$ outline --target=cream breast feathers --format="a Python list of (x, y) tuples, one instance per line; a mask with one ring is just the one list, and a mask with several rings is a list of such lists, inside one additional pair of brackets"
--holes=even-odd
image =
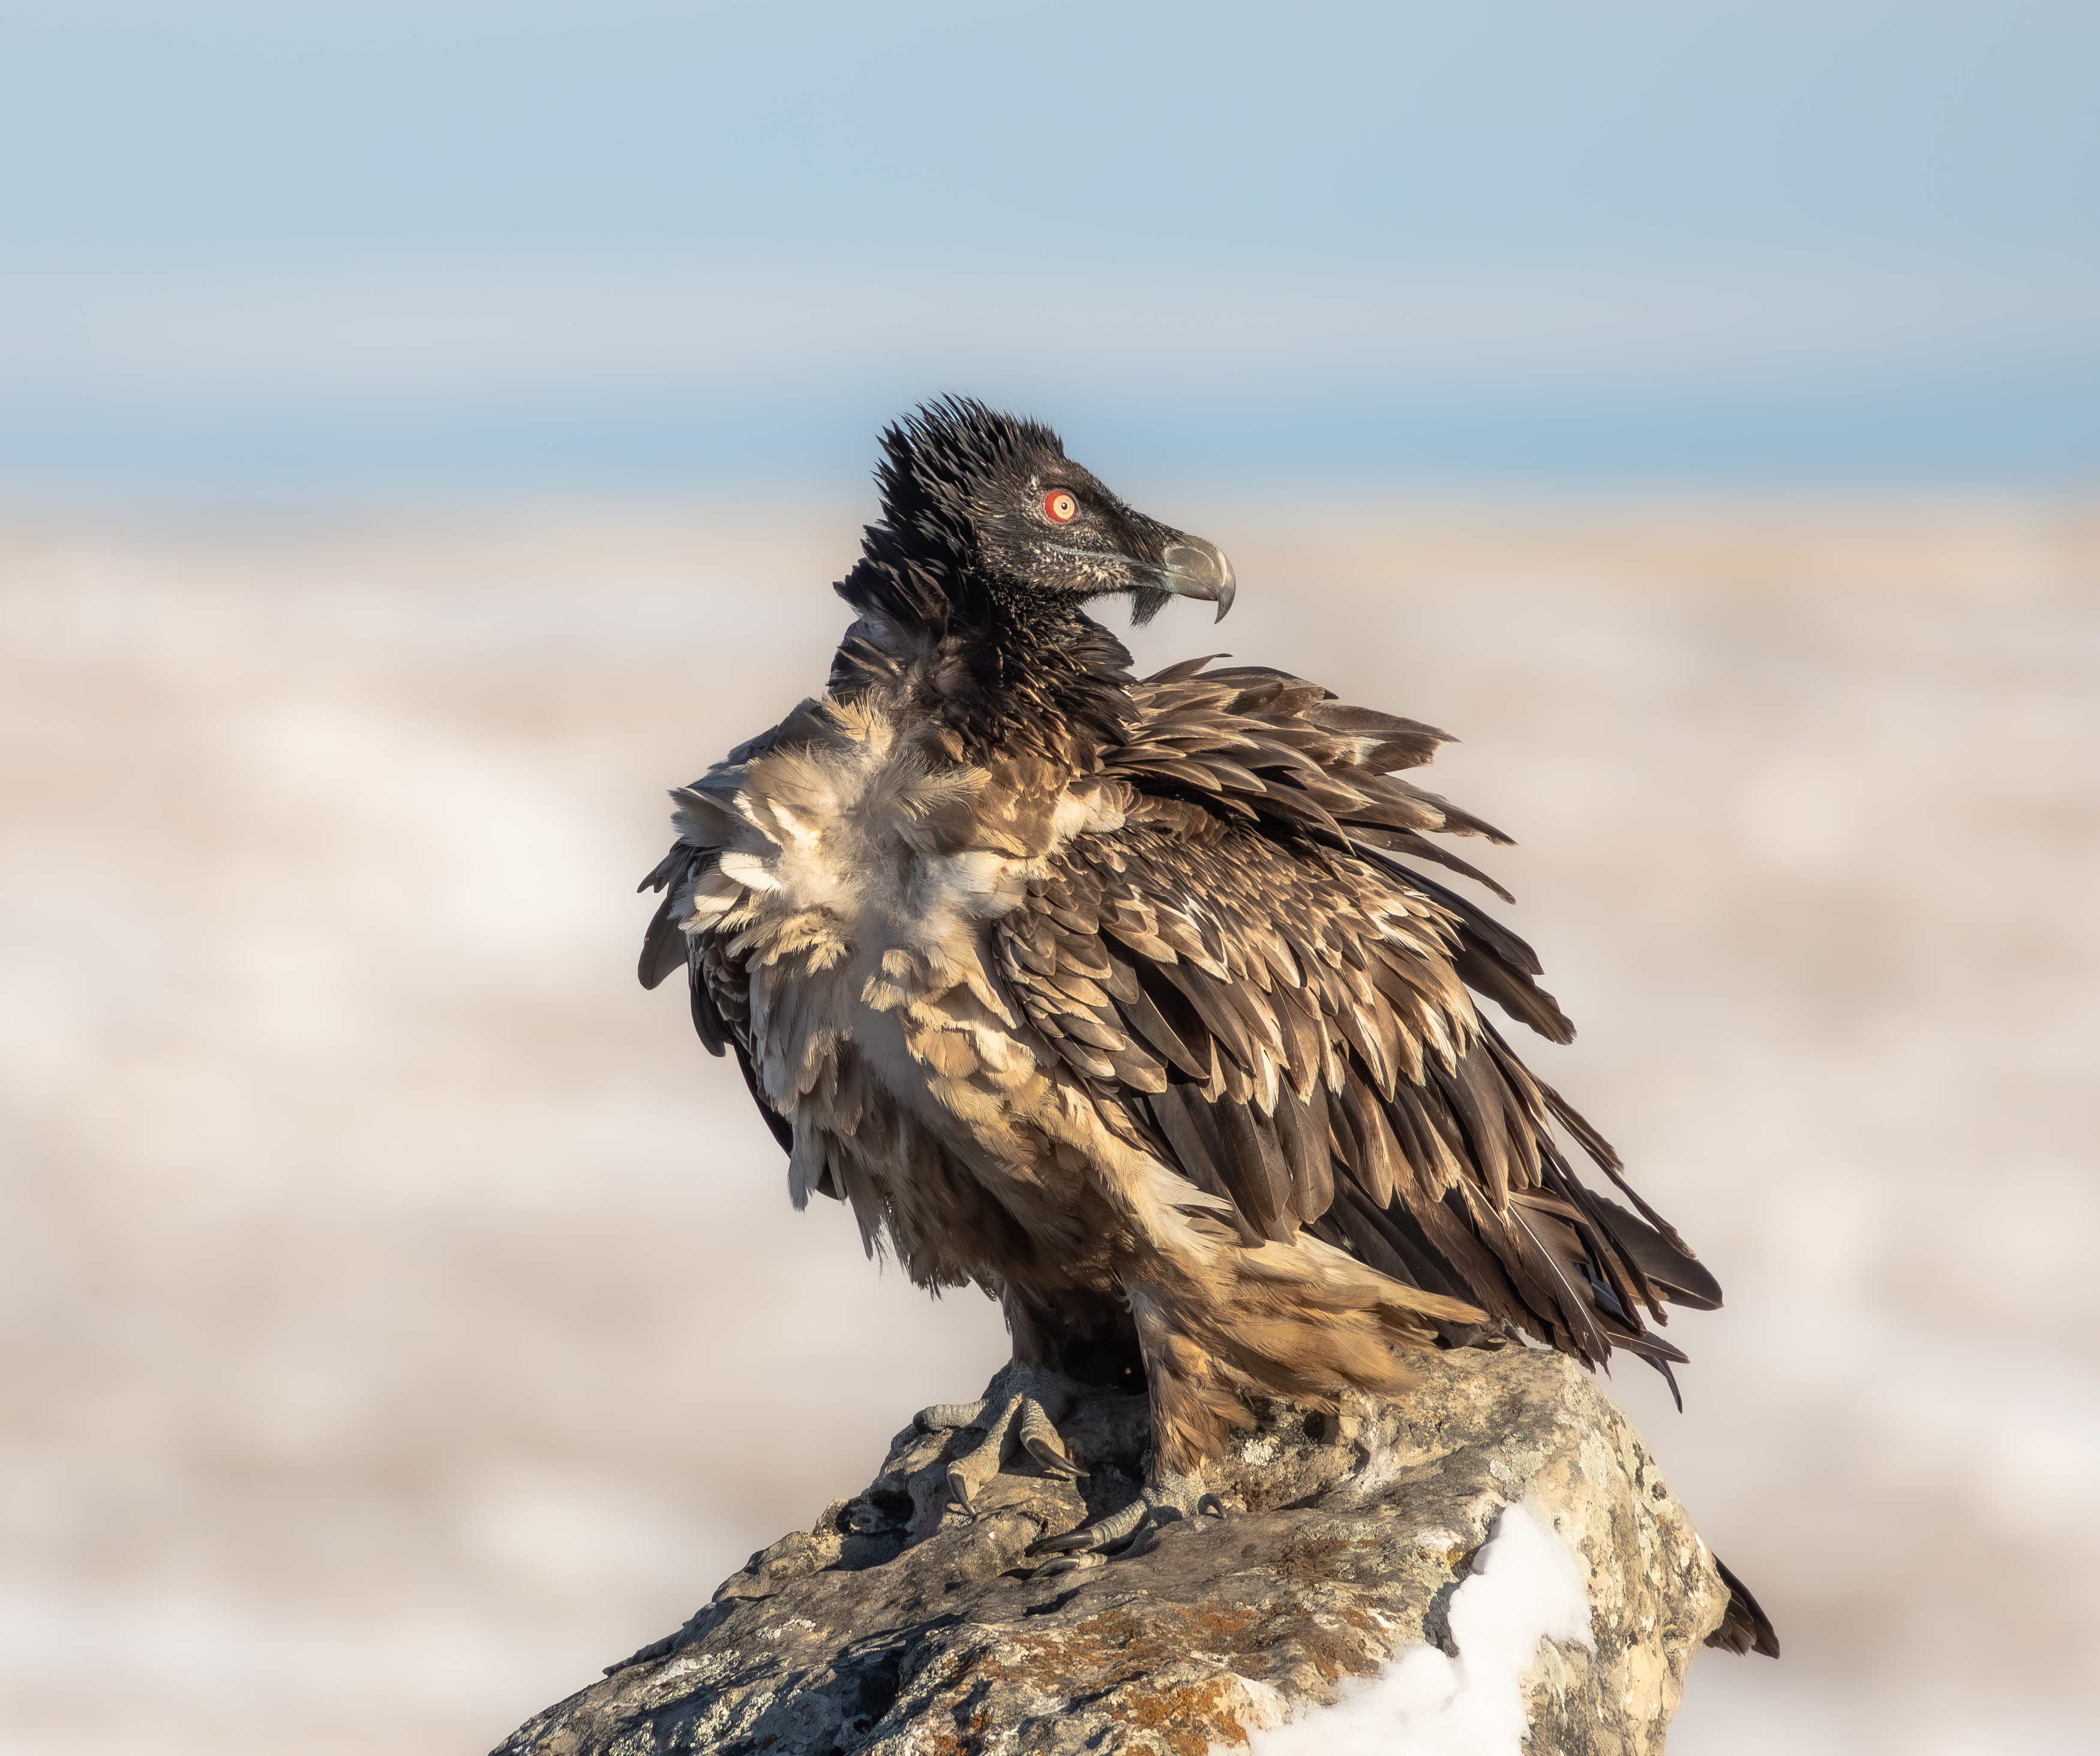
[(930, 951), (948, 943), (965, 923), (992, 920), (1018, 906), (1045, 861), (1073, 835), (1119, 829), (1127, 788), (1120, 782), (1074, 781), (1040, 763), (1013, 764), (1003, 772), (950, 763), (904, 737), (890, 704), (864, 696), (805, 702), (786, 724), (798, 734), (740, 763), (724, 763), (675, 796), (674, 823), (686, 845), (720, 852), (682, 903), (686, 932), (721, 931), (733, 956), (755, 954), (767, 962), (790, 950), (808, 952), (816, 969), (854, 950)]

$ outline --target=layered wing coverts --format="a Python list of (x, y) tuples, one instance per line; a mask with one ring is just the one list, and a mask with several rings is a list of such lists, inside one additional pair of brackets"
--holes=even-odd
[[(996, 935), (1004, 971), (1032, 1021), (1103, 1098), (1125, 1105), (1190, 1180), (1228, 1200), (1248, 1242), (1309, 1231), (1396, 1279), (1453, 1297), (1594, 1364), (1622, 1346), (1664, 1366), (1684, 1356), (1643, 1326), (1666, 1301), (1717, 1305), (1719, 1289), (1671, 1230), (1625, 1185), (1616, 1154), (1553, 1091), (1532, 1076), (1473, 1003), (1469, 986), (1556, 1042), (1573, 1036), (1529, 946), (1474, 905), (1401, 862), (1402, 854), (1498, 885), (1425, 836), (1441, 831), (1507, 840), (1490, 826), (1395, 775), (1429, 760), (1446, 735), (1418, 723), (1341, 704), (1318, 686), (1267, 668), (1202, 669), (1201, 660), (1161, 673), (1134, 691), (1144, 718), (1103, 770), (1131, 789), (1119, 831), (1069, 840)], [(1556, 1122), (1647, 1217), (1585, 1188), (1556, 1140)]]

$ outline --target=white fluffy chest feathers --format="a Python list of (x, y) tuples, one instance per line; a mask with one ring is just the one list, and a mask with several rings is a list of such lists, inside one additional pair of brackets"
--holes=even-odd
[(721, 851), (691, 890), (686, 931), (713, 931), (732, 954), (760, 967), (790, 956), (813, 972), (899, 950), (941, 960), (975, 950), (986, 922), (1017, 907), (1046, 857), (1073, 834), (1121, 827), (1118, 801), (1084, 784), (1077, 789), (1034, 766), (1023, 775), (996, 774), (982, 768), (933, 767), (906, 745), (889, 716), (856, 703), (825, 703), (821, 713), (830, 735), (717, 770), (679, 796), (676, 822), (688, 842)]

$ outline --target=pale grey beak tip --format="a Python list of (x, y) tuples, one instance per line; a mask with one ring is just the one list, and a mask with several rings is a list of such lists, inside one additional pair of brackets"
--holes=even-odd
[(1167, 589), (1177, 594), (1214, 601), (1218, 605), (1214, 621), (1221, 620), (1230, 610), (1236, 594), (1236, 582), (1229, 561), (1215, 545), (1198, 537), (1183, 536), (1167, 545), (1162, 554), (1162, 582)]

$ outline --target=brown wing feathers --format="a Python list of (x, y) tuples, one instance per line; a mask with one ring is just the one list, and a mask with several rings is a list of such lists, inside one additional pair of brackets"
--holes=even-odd
[[(721, 997), (743, 993), (741, 982), (707, 980), (709, 960), (719, 963), (727, 954), (712, 934), (690, 939), (679, 924), (690, 911), (692, 885), (717, 856), (720, 849), (699, 848), (681, 841), (637, 888), (665, 893), (646, 934), (638, 972), (644, 989), (654, 989), (677, 967), (688, 970), (690, 1009), (696, 1033), (712, 1055), (732, 1051), (745, 1083), (765, 1123), (783, 1150), (792, 1155), (795, 1143), (792, 1127), (764, 1097), (750, 1054), (739, 1033), (731, 1030), (721, 1010)], [(691, 796), (689, 789), (679, 795), (682, 804)]]
[[(1136, 691), (1145, 717), (1106, 766), (1133, 792), (1123, 832), (1072, 843), (997, 936), (1006, 974), (1034, 1019), (1074, 1070), (1106, 1086), (1198, 1185), (1231, 1201), (1244, 1239), (1287, 1238), (1301, 1225), (1397, 1279), (1455, 1298), (1594, 1363), (1622, 1346), (1666, 1369), (1679, 1352), (1642, 1329), (1639, 1311), (1661, 1318), (1663, 1300), (1708, 1305), (1719, 1290), (1652, 1210), (1627, 1189), (1642, 1217), (1590, 1193), (1575, 1176), (1553, 1139), (1556, 1121), (1624, 1188), (1611, 1148), (1524, 1067), (1462, 993), (1462, 982), (1556, 1041), (1573, 1035), (1528, 945), (1474, 905), (1395, 859), (1403, 851), (1469, 872), (1423, 839), (1425, 831), (1506, 836), (1390, 772), (1427, 761), (1445, 735), (1426, 726), (1335, 702), (1313, 684), (1255, 667), (1203, 672), (1198, 660), (1160, 673)], [(1373, 916), (1396, 893), (1402, 911)]]

